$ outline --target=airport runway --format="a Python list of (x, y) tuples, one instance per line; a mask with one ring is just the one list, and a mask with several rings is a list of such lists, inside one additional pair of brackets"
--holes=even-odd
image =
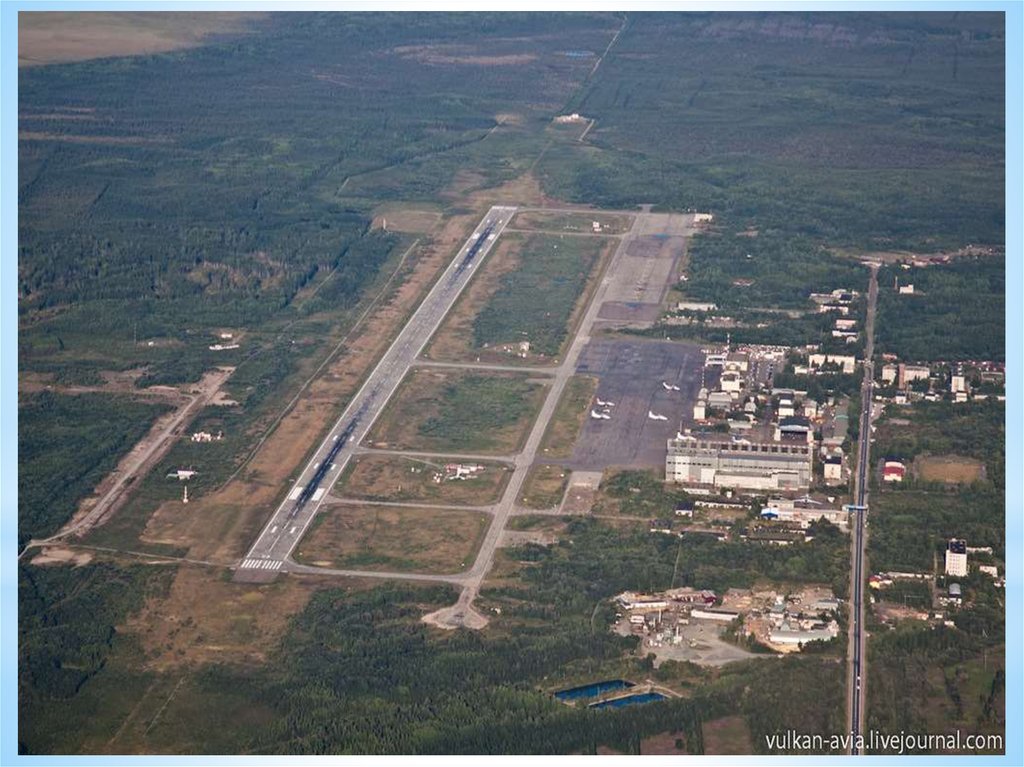
[(235, 578), (246, 579), (248, 575), (265, 575), (296, 567), (288, 562), (288, 558), (348, 461), (421, 351), (516, 211), (516, 207), (496, 206), (491, 208), (376, 366), (310, 460), (237, 569)]

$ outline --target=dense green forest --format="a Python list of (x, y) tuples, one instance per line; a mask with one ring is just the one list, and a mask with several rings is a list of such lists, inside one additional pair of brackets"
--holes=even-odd
[(583, 147), (546, 157), (540, 167), (549, 190), (579, 200), (613, 207), (649, 202), (676, 209), (711, 210), (736, 223), (870, 249), (959, 247), (965, 244), (1003, 242), (1004, 26), (999, 14), (685, 14), (630, 14), (625, 29), (597, 72), (571, 101), (571, 109), (598, 120)]
[[(993, 632), (988, 636), (962, 631), (958, 617), (957, 628), (931, 627), (911, 622), (892, 630), (879, 630), (869, 644), (869, 693), (868, 726), (886, 733), (947, 733), (959, 729), (965, 733), (992, 733), (1005, 735), (1005, 671), (1002, 618), (988, 627)], [(1001, 614), (1003, 606), (994, 607)]]
[[(603, 48), (617, 23), (613, 17), (579, 14), (555, 19), (530, 15), (466, 16), (363, 14), (357, 20), (342, 15), (276, 14), (259, 23), (255, 34), (178, 53), (24, 69), (19, 72), (19, 307), (24, 319), (19, 362), (24, 369), (152, 364), (160, 381), (189, 380), (209, 358), (201, 331), (222, 327), (252, 327), (297, 311), (291, 304), (301, 289), (331, 274), (330, 282), (302, 312), (352, 302), (396, 244), (397, 237), (369, 230), (372, 209), (385, 199), (435, 199), (460, 168), (477, 164), (460, 150), (481, 142), (504, 112), (515, 112), (527, 121), (555, 112), (589, 65), (559, 52), (570, 44)], [(470, 40), (488, 55), (510, 54), (527, 35), (538, 35), (523, 66), (476, 66), (458, 41)], [(199, 362), (183, 371), (181, 346), (134, 347), (133, 338), (177, 341)], [(514, 169), (499, 158), (515, 144), (495, 139), (490, 175)], [(387, 175), (389, 190), (360, 187), (363, 178)], [(431, 45), (445, 55), (452, 45), (461, 56), (430, 59)]]
[(928, 482), (909, 476), (897, 486), (879, 487), (872, 497), (871, 507), (879, 513), (872, 515), (870, 546), (871, 566), (875, 569), (931, 569), (935, 557), (940, 557), (949, 538), (964, 538), (973, 546), (991, 546), (997, 558), (1004, 557), (1006, 516), (1006, 404), (992, 399), (969, 403), (920, 402), (880, 420), (874, 447), (881, 458), (895, 458), (910, 463), (914, 458), (924, 455), (954, 455), (977, 459), (985, 465), (984, 479), (965, 485), (946, 485)]
[[(165, 593), (173, 573), (169, 569), (145, 565), (127, 566), (94, 562), (80, 567), (37, 567), (18, 565), (18, 668), (19, 750), (23, 753), (66, 753), (76, 749), (86, 734), (92, 732), (100, 722), (127, 715), (132, 696), (140, 695), (148, 682), (136, 645), (118, 630), (128, 616), (139, 609), (147, 599)], [(110, 662), (115, 653), (121, 660)]]
[[(822, 246), (805, 237), (794, 237), (773, 230), (753, 237), (741, 236), (733, 229), (696, 236), (689, 250), (689, 279), (693, 284), (686, 283), (681, 287), (691, 300), (714, 303), (730, 314), (736, 309), (765, 307), (807, 310), (815, 308), (808, 298), (812, 292), (830, 292), (836, 288), (865, 292), (868, 276), (867, 268), (852, 260), (836, 258)], [(733, 283), (737, 280), (748, 280), (751, 284), (739, 287)]]
[[(876, 487), (871, 499), (872, 515), (869, 555), (872, 570), (942, 572), (943, 552), (950, 537), (964, 538), (971, 547), (992, 547), (992, 555), (972, 553), (971, 561), (997, 565), (1005, 561), (1005, 404), (993, 400), (963, 404), (921, 402), (887, 415), (879, 421), (875, 445), (881, 457), (898, 457), (909, 462), (918, 456), (954, 454), (980, 460), (986, 469), (983, 478), (969, 485), (945, 486), (909, 476), (899, 487)], [(1005, 733), (1005, 593), (989, 576), (972, 569), (968, 576), (957, 579), (963, 588), (964, 605), (948, 609), (955, 628), (935, 627), (908, 620), (893, 629), (879, 627), (874, 630), (869, 644), (869, 723), (882, 731), (948, 732), (954, 726), (971, 733)], [(923, 609), (936, 608), (930, 583), (884, 592), (885, 599)], [(940, 578), (937, 587), (944, 588), (948, 581)]]
[(947, 541), (954, 537), (966, 539), (971, 546), (991, 546), (998, 560), (1004, 557), (1005, 535), (1005, 404), (993, 399), (969, 403), (921, 402), (879, 420), (874, 449), (879, 458), (897, 458), (910, 463), (916, 456), (953, 454), (982, 460), (985, 468), (985, 478), (969, 485), (951, 486), (925, 482), (910, 475), (900, 486), (880, 488), (875, 477), (876, 490), (872, 495), (872, 534), (868, 540), (872, 568), (876, 570), (931, 570), (935, 561), (941, 558)]
[[(573, 533), (585, 556), (610, 563), (609, 573), (593, 584), (561, 563), (568, 545), (529, 553), (545, 570), (524, 566), (536, 613), (491, 614), (492, 626), (482, 632), (442, 632), (419, 621), (423, 612), (453, 603), (456, 595), (449, 587), (381, 586), (368, 591), (333, 588), (318, 591), (264, 663), (258, 667), (204, 666), (188, 673), (188, 698), (162, 710), (153, 743), (189, 743), (191, 749), (208, 752), (226, 748), (253, 753), (592, 753), (601, 745), (632, 754), (643, 737), (663, 732), (677, 732), (690, 753), (701, 753), (701, 723), (731, 714), (747, 717), (756, 750), (765, 750), (764, 735), (804, 724), (826, 733), (842, 729), (843, 669), (833, 659), (819, 656), (740, 662), (719, 673), (670, 664), (656, 674), (663, 681), (696, 675), (705, 682), (686, 698), (613, 711), (591, 711), (554, 702), (549, 691), (576, 681), (621, 674), (641, 679), (653, 672), (649, 658), (623, 659), (636, 642), (607, 630), (614, 611), (603, 599), (615, 590), (647, 580), (641, 563), (629, 570), (615, 533), (587, 524)], [(22, 648), (46, 639), (38, 660), (23, 654), (23, 682), (35, 688), (22, 698), (21, 739), (24, 753), (75, 748), (75, 735), (53, 718), (58, 715), (102, 742), (113, 735), (151, 684), (169, 686), (153, 673), (140, 671), (144, 659), (115, 625), (146, 596), (160, 591), (166, 570), (103, 564), (73, 570), (24, 568), (20, 583)], [(75, 664), (74, 686), (65, 688), (61, 668)], [(638, 537), (630, 543), (634, 554), (651, 553)], [(258, 725), (237, 714), (244, 710), (261, 712)], [(96, 713), (97, 695), (110, 698)], [(496, 605), (501, 597), (493, 593), (485, 599)], [(60, 628), (42, 636), (44, 625)], [(799, 694), (811, 686), (815, 696)]]
[(54, 533), (70, 518), (80, 502), (116, 464), (122, 454), (143, 436), (157, 417), (168, 410), (166, 406), (140, 402), (99, 394), (64, 396), (45, 391), (24, 399), (19, 408), (18, 459), (18, 524), (19, 546), (33, 538), (41, 538)]
[[(901, 359), (922, 361), (989, 360), (1005, 360), (1005, 316), (1006, 290), (1004, 257), (999, 256), (956, 258), (948, 264), (912, 268), (886, 267), (879, 271), (878, 317), (876, 324), (876, 351), (897, 354)], [(897, 281), (899, 285), (914, 285), (914, 294), (899, 294), (896, 289)]]

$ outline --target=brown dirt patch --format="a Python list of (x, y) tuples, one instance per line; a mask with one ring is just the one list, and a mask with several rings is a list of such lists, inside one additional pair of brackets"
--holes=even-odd
[(750, 730), (742, 716), (730, 716), (703, 723), (702, 728), (704, 744), (704, 753), (708, 755), (741, 755), (753, 753)]
[(482, 213), (488, 207), (492, 205), (532, 206), (541, 207), (572, 207), (560, 200), (546, 196), (542, 189), (538, 178), (532, 173), (528, 172), (495, 187), (486, 187), (486, 177), (476, 171), (467, 169), (458, 171), (442, 194), (443, 198), (462, 205), (470, 205)]
[(376, 505), (334, 504), (326, 511), (321, 511), (310, 530), (298, 545), (295, 558), (304, 564), (326, 567), (442, 574), (457, 573), (471, 566), (491, 518), (486, 513), (464, 510), (394, 507)]
[[(544, 231), (593, 234), (618, 235), (628, 232), (635, 217), (623, 214), (613, 214), (595, 210), (590, 212), (572, 213), (537, 211), (525, 211), (517, 213), (510, 223), (510, 228)], [(595, 232), (593, 228), (594, 221), (600, 225), (600, 232)]]
[(498, 66), (520, 66), (537, 60), (537, 55), (525, 53), (497, 55), (481, 55), (474, 46), (455, 44), (441, 44), (439, 45), (412, 45), (395, 47), (391, 51), (403, 58), (417, 61), (430, 65), (465, 65), (491, 67)]
[(954, 455), (941, 455), (939, 456), (918, 456), (914, 463), (914, 472), (919, 479), (930, 482), (941, 482), (953, 484), (964, 484), (982, 480), (985, 476), (985, 468), (983, 462), (976, 459)]
[[(178, 405), (186, 399), (186, 394), (176, 387), (161, 385), (142, 388), (137, 388), (134, 383), (145, 371), (142, 367), (121, 371), (99, 371), (104, 383), (97, 385), (65, 385), (56, 383), (53, 374), (33, 371), (19, 371), (18, 389), (20, 394), (34, 393), (46, 390), (65, 395), (96, 393), (122, 395), (143, 398), (158, 398)], [(215, 401), (221, 392), (213, 396)]]
[(232, 583), (225, 572), (183, 565), (179, 568), (169, 593), (165, 598), (153, 600), (129, 620), (126, 629), (138, 637), (146, 654), (146, 667), (159, 670), (210, 662), (261, 663), (266, 660), (266, 651), (276, 646), (291, 617), (303, 609), (314, 590), (325, 585), (352, 587), (355, 582), (334, 579), (280, 578), (274, 583), (257, 585)]
[(126, 56), (156, 53), (196, 46), (212, 34), (245, 33), (253, 22), (265, 16), (261, 13), (189, 12), (20, 12), (18, 20), (18, 66), (31, 66), (115, 56)]
[(87, 552), (74, 550), (61, 547), (44, 547), (40, 552), (31, 559), (31, 564), (36, 565), (71, 565), (78, 567), (89, 563), (93, 559), (93, 555)]

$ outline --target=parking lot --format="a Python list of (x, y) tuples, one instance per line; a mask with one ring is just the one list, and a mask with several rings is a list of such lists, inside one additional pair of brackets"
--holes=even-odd
[[(596, 399), (616, 404), (603, 409), (611, 416), (608, 420), (587, 418), (567, 465), (574, 469), (595, 471), (611, 466), (642, 468), (658, 468), (664, 465), (666, 440), (678, 431), (681, 419), (689, 420), (700, 387), (704, 356), (696, 344), (638, 339), (619, 339), (601, 338), (593, 341), (584, 349), (577, 367), (578, 372), (599, 377)], [(667, 417), (666, 420), (652, 420), (648, 412)], [(680, 387), (678, 391), (666, 389), (663, 383)]]
[(598, 314), (599, 326), (648, 325), (659, 318), (663, 309), (662, 303), (670, 285), (676, 281), (686, 251), (687, 239), (692, 233), (692, 215), (646, 214), (638, 221), (633, 239), (628, 244), (614, 272), (607, 275), (610, 281), (604, 302)]

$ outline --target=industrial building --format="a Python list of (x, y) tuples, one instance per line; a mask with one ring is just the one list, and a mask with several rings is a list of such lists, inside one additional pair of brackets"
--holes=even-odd
[(835, 525), (845, 532), (848, 527), (849, 513), (842, 509), (827, 507), (821, 503), (807, 497), (795, 499), (771, 498), (761, 510), (760, 516), (765, 519), (798, 524), (801, 528), (806, 529), (811, 523), (823, 519)]
[(734, 440), (713, 434), (703, 434), (699, 436), (679, 435), (667, 441), (666, 479), (673, 482), (739, 489), (762, 490), (787, 490), (796, 491), (808, 489), (812, 480), (813, 446), (802, 437), (771, 441)]
[(769, 635), (770, 643), (784, 645), (801, 645), (816, 641), (829, 641), (838, 636), (838, 625), (834, 620), (827, 623), (819, 622), (808, 628), (802, 628), (798, 623), (795, 627), (791, 622), (785, 622), (778, 628), (772, 628)]

